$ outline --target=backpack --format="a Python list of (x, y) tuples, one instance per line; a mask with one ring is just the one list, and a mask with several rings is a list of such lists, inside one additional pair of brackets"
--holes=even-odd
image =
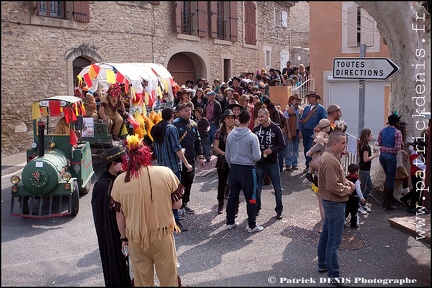
[(165, 132), (165, 128), (166, 126), (165, 121), (160, 121), (155, 125), (153, 126), (150, 132), (151, 136), (152, 136), (153, 140), (156, 144), (162, 144), (164, 139)]

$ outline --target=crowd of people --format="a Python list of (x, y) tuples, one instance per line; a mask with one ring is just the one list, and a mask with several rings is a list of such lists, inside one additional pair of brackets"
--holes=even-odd
[[(237, 218), (241, 190), (245, 199), (248, 220), (247, 233), (257, 233), (265, 228), (256, 223), (261, 207), (261, 192), (263, 185), (272, 184), (275, 197), (275, 218), (280, 221), (283, 217), (281, 177), (285, 177), (284, 172), (299, 170), (299, 147), (302, 142), (305, 156), (304, 173), (317, 197), (321, 220), (320, 237), (318, 247), (318, 271), (333, 279), (340, 277), (337, 253), (345, 226), (355, 229), (359, 228), (359, 216), (372, 212), (367, 200), (373, 188), (370, 172), (373, 159), (378, 158), (386, 176), (383, 207), (387, 212), (393, 209), (395, 178), (397, 168), (396, 155), (404, 146), (399, 116), (393, 114), (388, 117), (388, 125), (381, 130), (377, 138), (377, 147), (371, 147), (373, 135), (370, 129), (362, 130), (358, 142), (358, 163), (350, 163), (347, 176), (340, 160), (347, 153), (346, 125), (342, 119), (342, 111), (339, 105), (331, 104), (327, 108), (320, 104), (321, 96), (314, 91), (306, 95), (307, 104), (301, 108), (299, 94), (291, 95), (286, 103), (274, 103), (263, 82), (263, 73), (247, 73), (238, 77), (234, 77), (225, 83), (216, 78), (212, 86), (202, 77), (195, 82), (189, 80), (177, 90), (174, 106), (161, 109), (162, 120), (151, 129), (153, 141), (151, 147), (129, 136), (125, 141), (125, 151), (121, 167), (111, 160), (104, 177), (99, 181), (110, 181), (95, 187), (95, 191), (111, 189), (103, 201), (104, 209), (115, 209), (116, 220), (112, 211), (104, 217), (111, 219), (111, 232), (103, 234), (98, 232), (101, 255), (106, 257), (101, 247), (107, 245), (100, 240), (114, 235), (122, 241), (111, 241), (121, 250), (128, 243), (136, 284), (152, 285), (154, 264), (162, 286), (177, 286), (180, 280), (177, 271), (173, 232), (189, 230), (181, 221), (188, 215), (194, 214), (192, 188), (197, 167), (209, 162), (213, 155), (217, 158), (216, 166), (218, 178), (217, 190), (215, 196), (217, 203), (217, 215), (226, 212), (226, 229), (231, 230), (239, 226)], [(425, 170), (424, 157), (417, 152), (417, 146), (411, 143), (410, 149), (412, 190), (400, 199), (412, 214), (420, 195), (415, 188), (420, 179), (416, 171)], [(298, 75), (302, 82), (307, 76), (289, 66), (280, 73), (270, 68), (269, 83), (284, 83), (282, 78)], [(98, 222), (102, 218), (95, 215), (96, 230), (101, 232)], [(157, 163), (158, 168), (151, 165), (152, 150)], [(118, 231), (114, 233), (112, 225), (117, 220)], [(141, 193), (146, 202), (136, 201)], [(163, 255), (155, 253), (164, 248)], [(119, 170), (126, 171), (117, 176)], [(170, 195), (176, 199), (170, 202)], [(110, 199), (110, 208), (106, 203)], [(107, 286), (110, 280), (106, 278)]]

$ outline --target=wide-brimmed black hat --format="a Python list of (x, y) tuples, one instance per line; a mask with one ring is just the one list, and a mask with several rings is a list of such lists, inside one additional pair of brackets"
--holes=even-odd
[(388, 124), (392, 125), (393, 126), (400, 121), (401, 116), (399, 116), (393, 113), (393, 115), (392, 113), (389, 117), (388, 115)]
[(125, 155), (126, 152), (124, 147), (120, 145), (118, 145), (106, 151), (104, 160), (102, 164), (99, 166), (101, 167), (113, 161), (120, 162), (122, 161), (122, 156)]
[(223, 121), (226, 117), (230, 116), (234, 116), (235, 118), (235, 116), (232, 110), (227, 108), (227, 110), (226, 108), (221, 116), (221, 121)]
[(233, 104), (229, 104), (226, 108), (225, 111), (228, 109), (233, 110), (234, 107), (240, 107), (238, 108), (242, 109), (245, 107), (237, 103), (231, 103)]

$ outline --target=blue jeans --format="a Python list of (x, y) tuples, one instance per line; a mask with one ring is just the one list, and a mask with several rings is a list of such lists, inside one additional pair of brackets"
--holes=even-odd
[(257, 204), (257, 211), (261, 210), (261, 192), (263, 184), (264, 179), (264, 175), (267, 171), (271, 179), (271, 182), (275, 192), (276, 205), (275, 212), (278, 213), (282, 213), (283, 209), (282, 198), (282, 192), (280, 180), (280, 174), (279, 167), (278, 163), (270, 165), (266, 165), (263, 167), (256, 167), (257, 181), (257, 190), (256, 194)]
[(365, 199), (367, 200), (369, 195), (373, 188), (373, 185), (370, 174), (370, 171), (363, 170), (359, 170), (359, 180), (361, 184), (361, 190)]
[(334, 202), (326, 200), (322, 200), (325, 216), (321, 234), (319, 240), (317, 253), (318, 257), (318, 268), (327, 268), (328, 273), (328, 277), (340, 277), (340, 274), (338, 260), (338, 249), (341, 243), (344, 227), (346, 202)]
[(306, 168), (309, 168), (309, 163), (312, 159), (311, 157), (307, 156), (306, 155), (306, 154), (310, 149), (314, 140), (312, 137), (314, 133), (313, 134), (313, 130), (309, 130), (303, 129), (302, 132), (304, 152), (305, 158), (306, 160), (305, 165), (306, 163)]
[(396, 154), (386, 153), (380, 153), (379, 160), (382, 167), (386, 175), (385, 186), (388, 189), (394, 189), (397, 164), (397, 159)]
[(300, 139), (299, 135), (293, 136), (292, 135), (292, 140), (288, 140), (288, 136), (284, 135), (286, 145), (285, 150), (285, 160), (286, 166), (287, 168), (292, 166), (297, 168), (298, 164), (298, 160), (299, 150)]
[(215, 137), (216, 130), (219, 128), (219, 125), (214, 123), (210, 123), (210, 131), (208, 133), (208, 138), (210, 147), (213, 144)]
[[(173, 213), (176, 223), (179, 223), (180, 221), (178, 213), (178, 209), (172, 209)], [(179, 170), (174, 173), (177, 177), (179, 180), (180, 182), (181, 178), (181, 170)]]
[(246, 202), (248, 221), (249, 228), (256, 228), (256, 183), (257, 183), (255, 167), (253, 166), (240, 165), (232, 164), (230, 170), (228, 177), (228, 182), (230, 191), (226, 211), (227, 212), (226, 219), (226, 224), (231, 225), (235, 223), (235, 212), (237, 204), (239, 200), (240, 191), (243, 190), (243, 192)]
[(210, 160), (211, 159), (211, 155), (210, 151), (211, 149), (210, 145), (209, 138), (208, 136), (202, 136), (201, 138), (201, 142), (203, 150), (203, 153), (206, 160)]

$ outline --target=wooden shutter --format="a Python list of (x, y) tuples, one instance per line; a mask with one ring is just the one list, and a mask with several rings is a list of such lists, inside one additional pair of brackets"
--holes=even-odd
[(218, 37), (217, 32), (217, 16), (218, 18), (217, 11), (217, 1), (210, 1), (210, 31), (211, 29), (210, 37), (212, 38), (216, 38)]
[(183, 1), (176, 1), (175, 4), (176, 5), (175, 10), (175, 31), (178, 33), (182, 33), (182, 21), (183, 5)]
[(347, 17), (348, 21), (347, 26), (348, 38), (347, 36), (348, 44), (347, 42), (348, 47), (352, 48), (353, 47), (358, 47), (357, 36), (357, 27), (358, 29), (357, 22), (357, 6), (350, 6), (352, 7), (348, 7), (348, 13)]
[(73, 4), (73, 10), (72, 15), (73, 13), (73, 19), (78, 22), (89, 23), (90, 21), (89, 5), (89, 1), (74, 1)]
[(251, 1), (245, 1), (245, 10), (244, 8), (245, 13), (244, 17), (245, 21), (245, 44), (256, 45), (256, 8), (255, 4)]
[(205, 1), (197, 1), (197, 20), (198, 26), (197, 28), (198, 36), (203, 37), (205, 37), (207, 34), (207, 2)]
[(233, 42), (237, 42), (238, 40), (238, 29), (237, 6), (237, 1), (231, 1), (229, 2), (230, 8), (230, 40)]
[(374, 45), (374, 21), (372, 17), (363, 9), (361, 9), (361, 44), (366, 44), (367, 47), (373, 47)]

